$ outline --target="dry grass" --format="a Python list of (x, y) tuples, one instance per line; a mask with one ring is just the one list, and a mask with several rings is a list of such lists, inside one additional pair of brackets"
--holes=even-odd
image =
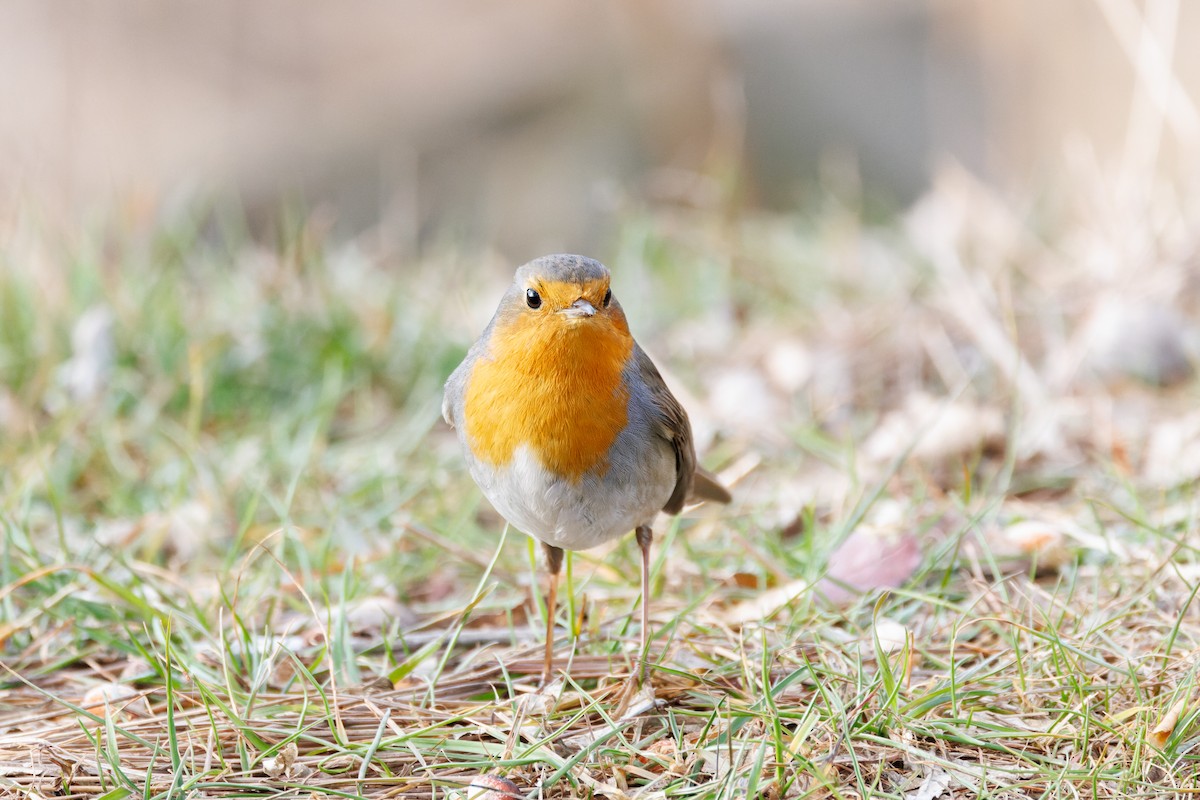
[(736, 485), (735, 506), (662, 524), (655, 566), (653, 697), (626, 691), (637, 639), (636, 554), (630, 542), (574, 556), (558, 646), (570, 679), (536, 692), (542, 610), (532, 549), (483, 506), (437, 416), (440, 384), (484, 322), (512, 265), (446, 252), (410, 264), (329, 242), (307, 222), (263, 250), (221, 216), (116, 226), (54, 251), (19, 218), (0, 247), (0, 526), (0, 795), (91, 798), (220, 796), (459, 797), (480, 774), (505, 775), (525, 797), (1186, 797), (1197, 792), (1195, 683), (1200, 614), (1194, 607), (1200, 432), (1192, 367), (1200, 309), (1194, 260), (1200, 229), (1185, 202), (1156, 202), (1132, 217), (1099, 174), (1079, 174), (1082, 200), (1020, 208), (954, 171), (907, 217), (868, 226), (852, 194), (793, 218), (634, 208), (609, 260), (635, 331), (685, 395), (708, 463)]

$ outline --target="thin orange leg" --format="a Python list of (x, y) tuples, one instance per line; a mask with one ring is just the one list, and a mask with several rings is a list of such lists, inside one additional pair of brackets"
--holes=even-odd
[(649, 642), (649, 636), (650, 624), (649, 620), (650, 578), (650, 548), (653, 536), (650, 526), (639, 526), (635, 533), (637, 542), (641, 551), (642, 562), (641, 575), (641, 649), (639, 684), (644, 684), (648, 676)]
[(550, 681), (553, 669), (553, 656), (555, 619), (558, 583), (563, 559), (563, 549), (543, 543), (550, 576), (546, 605), (546, 626), (544, 664), (541, 681), (542, 685), (547, 685)]

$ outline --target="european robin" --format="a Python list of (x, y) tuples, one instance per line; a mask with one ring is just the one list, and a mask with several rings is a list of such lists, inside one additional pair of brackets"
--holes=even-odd
[(730, 501), (730, 493), (697, 464), (689, 418), (647, 355), (632, 338), (625, 316), (610, 287), (610, 273), (602, 263), (579, 255), (548, 255), (519, 267), (490, 324), (446, 382), (442, 416), (456, 429), (472, 477), (495, 508), (511, 525), (542, 542), (550, 574), (543, 682), (548, 682), (553, 668), (553, 634), (558, 578), (565, 550), (589, 549), (634, 530), (641, 553), (641, 680), (646, 676), (651, 523), (660, 510), (677, 515), (689, 500)]

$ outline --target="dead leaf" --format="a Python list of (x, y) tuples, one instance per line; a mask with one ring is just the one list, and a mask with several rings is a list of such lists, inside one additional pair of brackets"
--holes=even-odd
[(900, 623), (885, 617), (881, 617), (875, 621), (874, 630), (874, 635), (883, 653), (888, 654), (898, 651), (909, 642), (909, 630)]
[(150, 717), (150, 709), (146, 700), (135, 687), (128, 684), (109, 681), (92, 686), (82, 697), (80, 705), (91, 713), (104, 717), (113, 714), (126, 718), (133, 717)]
[(1164, 747), (1168, 739), (1174, 730), (1186, 707), (1188, 698), (1184, 696), (1175, 702), (1154, 728), (1147, 733), (1146, 737), (1149, 742), (1160, 748)]
[(758, 589), (760, 584), (760, 579), (758, 575), (753, 573), (739, 571), (730, 576), (729, 581), (733, 586), (744, 589)]
[(472, 779), (463, 796), (465, 800), (513, 800), (525, 797), (517, 785), (508, 779), (495, 775), (481, 775)]
[(594, 796), (604, 797), (608, 800), (630, 800), (630, 795), (614, 783), (601, 781), (595, 778), (582, 768), (577, 768), (575, 774), (581, 783), (588, 787)]
[(1195, 333), (1184, 318), (1171, 304), (1149, 300), (1130, 300), (1125, 293), (1112, 292), (1098, 301), (1082, 331), (1086, 363), (1098, 374), (1109, 381), (1126, 377), (1132, 377), (1156, 386), (1174, 385), (1190, 378), (1193, 372), (1186, 341)]
[(1162, 488), (1169, 488), (1200, 479), (1200, 412), (1193, 412), (1182, 417), (1158, 423), (1151, 434), (1144, 461), (1144, 476), (1152, 485)]
[(652, 684), (649, 680), (634, 694), (628, 698), (628, 701), (618, 722), (622, 723), (634, 720), (661, 705), (665, 702), (656, 697)]
[(60, 366), (56, 375), (57, 385), (66, 396), (51, 405), (57, 405), (64, 401), (85, 402), (97, 397), (107, 384), (113, 367), (116, 351), (113, 339), (114, 319), (113, 313), (105, 306), (93, 306), (80, 315), (71, 331), (72, 356)]
[(679, 752), (674, 739), (665, 737), (654, 742), (646, 748), (645, 752), (664, 758), (675, 758)]
[(1038, 566), (1056, 569), (1069, 563), (1072, 555), (1065, 544), (1063, 530), (1051, 522), (1039, 519), (1030, 519), (1021, 521), (1008, 526), (1002, 531), (1007, 543), (1023, 555), (1037, 558)]
[(734, 605), (721, 617), (726, 624), (741, 625), (754, 621), (765, 620), (779, 611), (811, 588), (811, 584), (805, 580), (797, 580), (776, 588), (763, 592), (756, 597)]
[(768, 618), (808, 591), (815, 590), (821, 598), (835, 605), (844, 603), (872, 590), (898, 587), (911, 575), (920, 562), (920, 550), (915, 536), (911, 532), (906, 509), (899, 503), (883, 500), (876, 504), (871, 519), (864, 523), (845, 540), (831, 556), (826, 576), (814, 586), (805, 580), (797, 580), (763, 592), (754, 598), (732, 606), (722, 618), (725, 623), (738, 625)]
[(908, 532), (883, 531), (865, 525), (852, 533), (832, 555), (826, 575), (815, 587), (816, 592), (830, 603), (841, 604), (876, 589), (898, 587), (911, 575), (920, 562), (920, 551), (915, 536)]
[(346, 622), (354, 633), (378, 631), (397, 621), (404, 626), (410, 626), (417, 618), (413, 611), (393, 598), (380, 595), (360, 598), (350, 602), (344, 608)]
[(264, 759), (262, 763), (262, 770), (269, 777), (276, 780), (299, 780), (313, 774), (314, 770), (297, 762), (298, 750), (296, 743), (292, 740), (279, 750), (275, 756)]
[(905, 800), (935, 800), (947, 791), (951, 782), (951, 776), (942, 769), (935, 767), (927, 767), (924, 779), (916, 790), (905, 794)]
[(999, 410), (960, 400), (938, 398), (918, 390), (909, 395), (902, 408), (889, 413), (865, 442), (862, 449), (863, 455), (868, 462), (880, 465), (887, 464), (905, 455), (932, 466), (943, 466), (949, 462), (1003, 446), (1006, 432), (1003, 416)]

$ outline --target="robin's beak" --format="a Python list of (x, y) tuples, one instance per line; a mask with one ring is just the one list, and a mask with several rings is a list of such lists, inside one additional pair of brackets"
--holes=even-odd
[(594, 316), (597, 312), (595, 308), (590, 302), (583, 298), (579, 298), (570, 306), (564, 309), (560, 312), (570, 318), (588, 318)]

